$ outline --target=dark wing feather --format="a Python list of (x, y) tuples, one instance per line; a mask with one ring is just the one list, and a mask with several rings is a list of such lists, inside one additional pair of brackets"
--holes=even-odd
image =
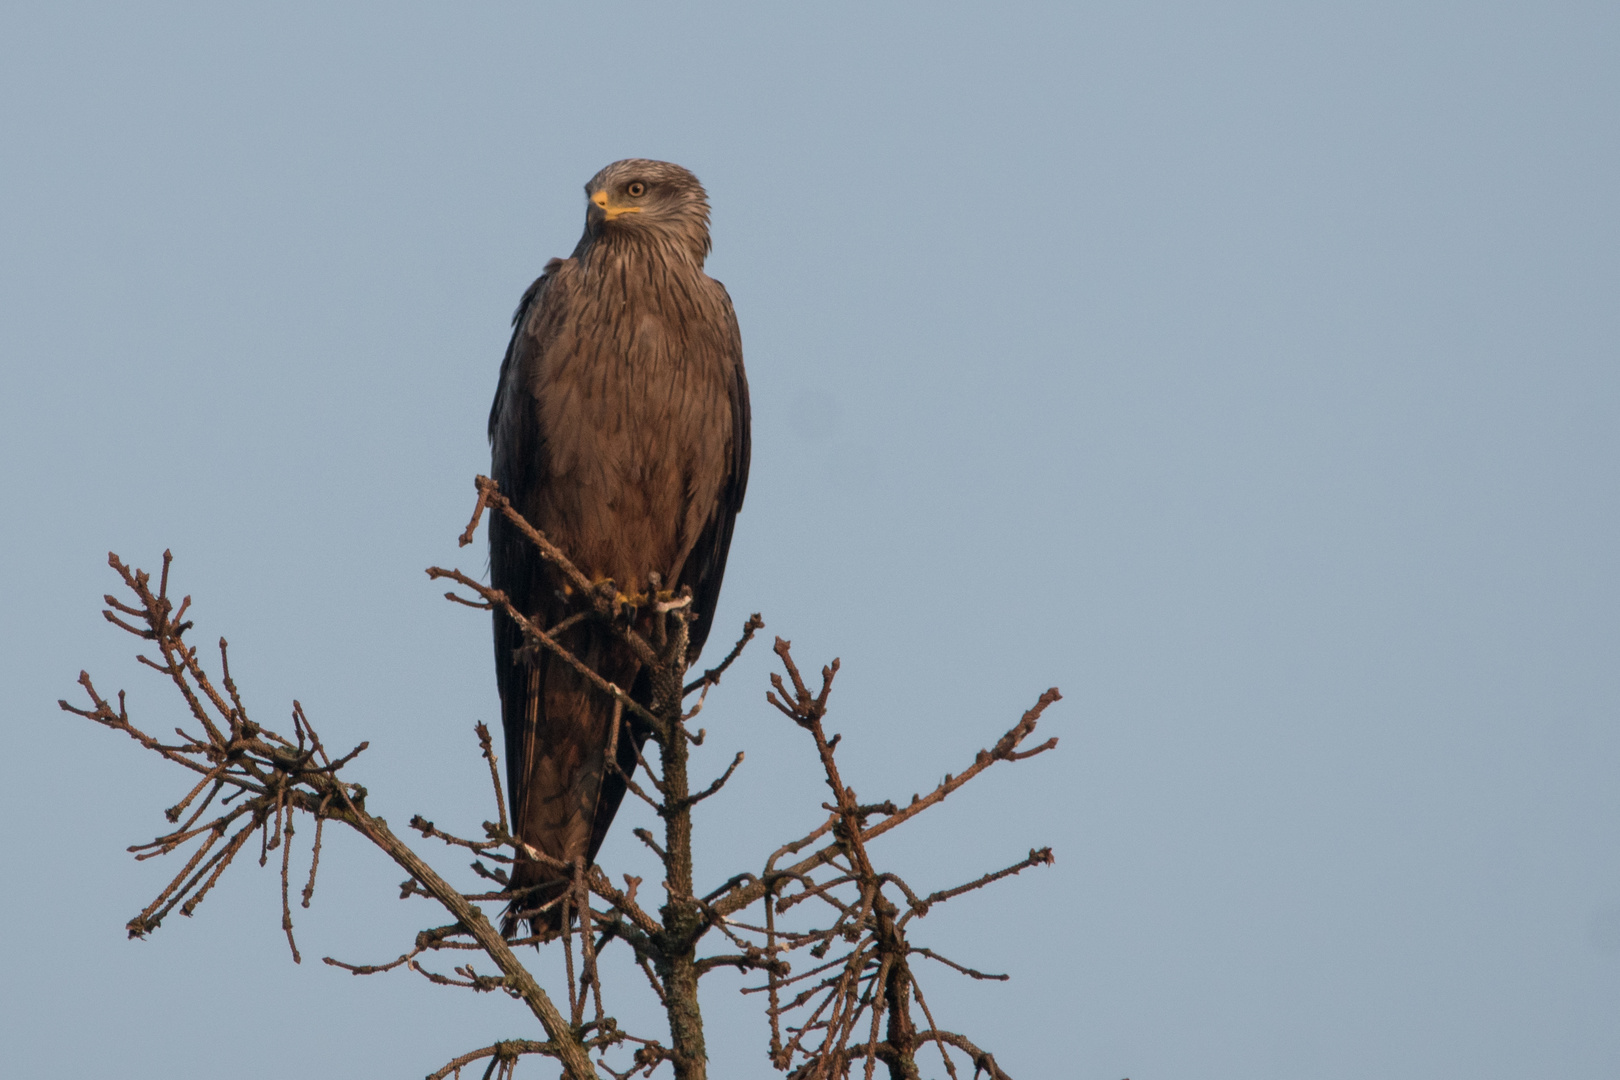
[(509, 372), (515, 360), (520, 338), (526, 329), (529, 312), (539, 299), (552, 273), (565, 260), (553, 258), (546, 264), (541, 275), (524, 292), (512, 317), (513, 331), (501, 365), (495, 398), (492, 403), (487, 429), (488, 436), (491, 440), (495, 439), (498, 420), (503, 406)]
[(732, 449), (729, 475), (715, 513), (706, 525), (682, 571), (678, 584), (690, 586), (693, 590), (695, 619), (690, 631), (689, 658), (695, 662), (710, 633), (727, 560), (736, 516), (742, 507), (746, 491), (751, 455), (751, 415), (748, 387), (743, 362), (740, 329), (729, 297), (721, 287), (729, 333), (725, 344), (732, 375), (728, 385), (732, 424)]
[[(493, 620), (497, 688), (503, 704), (505, 754), (509, 798), (514, 816), (524, 784), (524, 765), (533, 731), (505, 715), (519, 701), (528, 696), (529, 666), (516, 660), (516, 652), (523, 644), (522, 634), (515, 622), (497, 611)], [(499, 515), (490, 515), (491, 583), (505, 591), (518, 611), (536, 612), (536, 602), (547, 592), (543, 564), (529, 551), (528, 542)], [(494, 448), (497, 466), (492, 469), (503, 493), (517, 501), (532, 485), (543, 458), (545, 438), (534, 409), (521, 409), (511, 416), (515, 420), (499, 432), (503, 444)], [(542, 302), (550, 276), (562, 260), (553, 259), (524, 293), (513, 316), (513, 330), (502, 364), (488, 425), (489, 438), (494, 442), (515, 365), (520, 365), (532, 311)]]

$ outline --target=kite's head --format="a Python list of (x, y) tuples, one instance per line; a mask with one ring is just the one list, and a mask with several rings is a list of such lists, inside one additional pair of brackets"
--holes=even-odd
[(625, 159), (606, 166), (587, 183), (587, 232), (593, 236), (637, 235), (669, 242), (694, 254), (700, 266), (711, 247), (708, 230), (709, 208), (704, 189), (692, 173), (676, 164), (646, 159)]

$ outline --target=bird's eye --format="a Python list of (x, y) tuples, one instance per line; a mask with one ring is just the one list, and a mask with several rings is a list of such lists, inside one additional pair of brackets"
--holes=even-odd
[(646, 185), (640, 181), (634, 181), (629, 184), (626, 189), (627, 193), (632, 197), (640, 197), (644, 195), (646, 191)]

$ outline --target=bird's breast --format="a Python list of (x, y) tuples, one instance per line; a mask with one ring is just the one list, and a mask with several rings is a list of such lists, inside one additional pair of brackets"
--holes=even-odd
[(728, 382), (731, 359), (723, 306), (702, 303), (701, 290), (651, 274), (604, 275), (598, 290), (586, 290), (543, 351), (533, 387), (546, 455), (537, 524), (572, 553), (589, 573), (639, 585), (652, 570), (672, 579), (716, 507), (729, 470), (732, 429)]

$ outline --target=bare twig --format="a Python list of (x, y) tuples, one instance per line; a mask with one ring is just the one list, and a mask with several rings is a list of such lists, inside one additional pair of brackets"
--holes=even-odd
[(682, 698), (701, 688), (706, 689), (711, 686), (718, 685), (723, 674), (741, 654), (757, 632), (765, 625), (759, 613), (754, 613), (745, 622), (739, 639), (721, 662), (713, 668), (707, 669), (702, 676), (684, 686), (682, 690)]

